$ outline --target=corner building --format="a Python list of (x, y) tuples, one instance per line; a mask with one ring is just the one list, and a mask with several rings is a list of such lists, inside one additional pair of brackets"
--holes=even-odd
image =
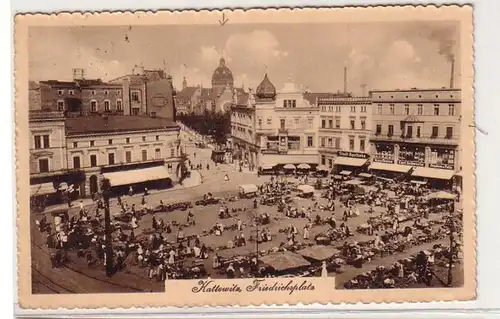
[(410, 90), (372, 91), (372, 132), (370, 140), (370, 149), (372, 160), (370, 169), (378, 175), (389, 175), (393, 173), (403, 175), (408, 174), (413, 181), (449, 187), (455, 174), (461, 170), (460, 163), (461, 95), (460, 89), (412, 89)]

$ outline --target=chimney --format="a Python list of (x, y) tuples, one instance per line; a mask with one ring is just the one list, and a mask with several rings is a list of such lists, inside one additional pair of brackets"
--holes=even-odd
[(347, 92), (347, 68), (348, 67), (344, 66), (344, 91), (343, 91), (345, 95)]
[(455, 60), (453, 56), (451, 59), (451, 66), (450, 83), (450, 88), (454, 88), (454, 72), (455, 72), (454, 68)]

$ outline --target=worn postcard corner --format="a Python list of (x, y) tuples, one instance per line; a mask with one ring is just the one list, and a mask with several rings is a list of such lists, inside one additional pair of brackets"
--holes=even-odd
[(15, 39), (17, 225), (19, 305), (24, 309), (225, 306), (454, 301), (476, 299), (475, 167), (473, 77), (473, 27), (471, 6), (378, 6), (362, 8), (243, 10), (157, 12), (28, 14), (16, 16)]

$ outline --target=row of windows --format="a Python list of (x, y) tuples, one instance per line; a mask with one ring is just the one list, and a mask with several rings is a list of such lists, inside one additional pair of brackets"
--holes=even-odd
[[(73, 142), (73, 148), (77, 148), (82, 145), (77, 142)], [(90, 147), (94, 147), (95, 145), (95, 141), (93, 140), (89, 141)], [(142, 136), (142, 140), (143, 142), (147, 142), (148, 140), (146, 136)], [(125, 140), (126, 145), (127, 144), (130, 144), (130, 139), (128, 136)], [(113, 139), (108, 139), (108, 145), (113, 145)], [(160, 140), (160, 136), (158, 135), (155, 136), (155, 141), (159, 141)]]
[[(46, 173), (50, 171), (49, 159), (46, 158), (38, 159), (39, 173)], [(73, 168), (78, 169), (82, 167), (81, 162), (81, 156), (73, 156)], [(91, 167), (98, 167), (98, 159), (96, 154), (91, 154), (89, 157)], [(108, 153), (108, 161), (107, 165), (112, 165), (116, 164), (115, 157), (115, 153)], [(125, 163), (132, 163), (132, 151), (125, 151)], [(155, 155), (154, 159), (161, 159), (161, 149), (156, 147), (155, 151)], [(142, 150), (142, 161), (148, 161), (148, 150)], [(175, 156), (175, 150), (171, 148), (170, 152), (170, 156), (173, 157)]]
[(286, 108), (296, 108), (296, 100), (292, 99), (294, 100), (283, 100), (283, 107)]
[[(98, 110), (98, 103), (95, 99), (89, 102), (91, 107), (91, 112), (97, 112)], [(65, 106), (65, 101), (63, 100), (59, 100), (58, 99), (57, 104), (58, 111), (65, 111), (66, 107)], [(119, 111), (123, 111), (123, 105), (121, 100), (117, 100), (116, 103), (116, 110)], [(105, 100), (104, 103), (104, 111), (109, 112), (110, 110), (110, 106), (111, 104), (109, 100)]]
[[(342, 107), (340, 105), (332, 106), (323, 105), (322, 107), (321, 105), (321, 111), (324, 112), (332, 112), (339, 113), (342, 111)], [(352, 105), (351, 107), (350, 105), (350, 112), (352, 113), (356, 113), (358, 109), (356, 106)], [(365, 106), (359, 106), (359, 109), (361, 113), (366, 113), (367, 111), (367, 107)]]
[[(415, 137), (420, 138), (421, 136), (421, 126), (406, 125), (406, 126), (402, 128), (402, 137), (411, 138), (413, 137), (414, 128), (416, 128), (416, 132)], [(432, 126), (432, 132), (430, 138), (437, 138), (439, 135), (439, 126)], [(453, 127), (446, 127), (446, 133), (445, 138), (449, 139), (453, 138)], [(387, 135), (390, 137), (394, 135), (394, 125), (388, 125)], [(376, 130), (375, 134), (379, 136), (382, 132), (382, 125), (376, 125)]]
[[(59, 89), (57, 92), (59, 96), (61, 96), (65, 94), (65, 90), (63, 89)], [(73, 89), (69, 89), (71, 90), (68, 90), (68, 94), (71, 96), (73, 96), (75, 92)], [(110, 90), (104, 90), (104, 95), (109, 95)], [(117, 95), (121, 95), (121, 90), (115, 90), (115, 91)], [(94, 90), (93, 91), (92, 89), (91, 94), (93, 97), (96, 93), (96, 91)]]
[[(422, 104), (418, 104), (416, 108), (413, 106), (408, 105), (410, 104), (405, 104), (404, 107), (404, 114), (407, 115), (424, 115), (423, 109), (423, 105)], [(439, 104), (434, 104), (433, 107), (433, 113), (432, 115), (438, 116), (439, 115), (444, 115), (446, 114), (441, 111), (441, 108)], [(448, 110), (447, 115), (452, 116), (454, 116), (456, 112), (455, 111), (455, 105), (453, 104), (449, 104), (448, 106)], [(389, 114), (395, 114), (395, 105), (393, 104), (389, 104)], [(377, 113), (379, 114), (383, 114), (383, 105), (378, 103), (377, 108)], [(430, 115), (430, 114), (426, 114), (426, 115)]]
[[(280, 121), (280, 129), (286, 129), (286, 119), (281, 118)], [(314, 120), (310, 118), (308, 119), (307, 120), (307, 128), (313, 128)], [(300, 118), (294, 118), (294, 124), (296, 125), (300, 124)]]
[[(328, 121), (326, 119), (322, 119), (321, 122), (321, 128), (328, 128), (332, 129), (333, 128), (340, 129), (340, 118), (336, 118), (335, 121), (335, 126), (332, 124), (334, 124), (333, 119), (328, 119)], [(361, 118), (360, 121), (360, 125), (358, 128), (356, 125), (356, 119), (354, 118), (350, 118), (349, 125), (350, 123), (349, 128), (352, 130), (360, 129), (362, 130), (366, 130), (366, 118)], [(328, 122), (328, 126), (327, 125)]]
[[(320, 137), (320, 146), (323, 147), (329, 147), (338, 149), (342, 148), (340, 146), (341, 142), (341, 138), (324, 137)], [(363, 137), (359, 141), (359, 150), (360, 152), (364, 152), (366, 147), (366, 141)], [(353, 138), (349, 138), (349, 148), (350, 152), (355, 150), (355, 139)]]

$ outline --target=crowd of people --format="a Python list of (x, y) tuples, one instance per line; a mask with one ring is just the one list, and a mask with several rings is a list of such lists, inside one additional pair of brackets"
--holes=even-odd
[[(359, 268), (375, 259), (403, 252), (410, 248), (443, 239), (451, 233), (445, 222), (446, 216), (461, 217), (456, 213), (454, 201), (445, 201), (439, 204), (431, 203), (425, 196), (432, 191), (421, 186), (403, 183), (395, 184), (376, 182), (367, 187), (346, 184), (341, 180), (330, 179), (318, 180), (304, 176), (296, 179), (273, 175), (269, 182), (259, 185), (257, 195), (251, 202), (251, 206), (238, 207), (238, 200), (231, 209), (229, 204), (234, 198), (214, 198), (210, 193), (194, 203), (189, 202), (166, 204), (162, 201), (155, 207), (148, 204), (148, 189), (144, 191), (140, 207), (128, 205), (126, 199), (119, 197), (112, 218), (112, 257), (115, 271), (120, 271), (129, 266), (147, 270), (147, 277), (161, 281), (171, 278), (199, 278), (205, 276), (224, 276), (230, 278), (274, 274), (259, 264), (259, 258), (268, 254), (283, 251), (295, 252), (304, 247), (315, 245), (328, 245), (338, 249), (338, 254), (323, 261), (328, 269), (337, 268), (344, 264)], [(53, 264), (56, 268), (67, 259), (68, 251), (76, 251), (78, 256), (84, 258), (90, 267), (99, 262), (106, 264), (109, 249), (104, 231), (104, 209), (106, 204), (101, 197), (91, 209), (81, 206), (77, 214), (57, 216), (49, 223), (45, 214), (37, 223), (40, 231), (47, 234), (46, 243), (53, 252)], [(391, 268), (381, 268), (366, 278), (354, 278), (345, 288), (371, 287), (375, 285), (394, 285), (399, 275), (408, 273), (412, 267), (395, 266)], [(186, 229), (196, 229), (197, 223), (192, 207), (214, 205), (219, 207), (213, 226), (208, 229), (195, 231), (196, 235), (186, 235)], [(321, 189), (323, 199), (314, 197), (305, 204), (300, 205), (295, 198), (297, 186), (304, 183), (313, 183)], [(203, 242), (208, 235), (228, 239), (224, 244), (212, 247)], [(169, 220), (166, 211), (185, 211), (185, 220)], [(250, 246), (245, 253), (234, 256), (224, 253), (234, 248)], [(275, 227), (286, 221), (304, 219), (299, 228), (295, 222), (283, 228)], [(272, 248), (267, 250), (253, 249), (261, 243), (273, 243)], [(353, 220), (361, 216), (366, 220), (353, 230)], [(314, 263), (306, 271), (311, 274), (323, 268)], [(143, 217), (148, 214), (153, 215), (150, 226), (143, 223)], [(170, 234), (175, 234), (173, 241), (169, 241)], [(251, 214), (251, 219), (240, 217)], [(207, 272), (208, 263), (212, 272)]]

